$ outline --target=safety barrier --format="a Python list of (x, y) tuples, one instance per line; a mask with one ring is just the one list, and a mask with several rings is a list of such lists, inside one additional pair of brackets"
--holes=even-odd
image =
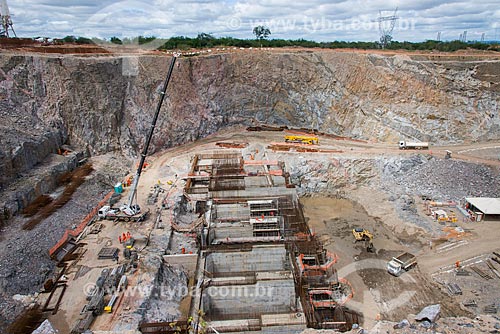
[(52, 258), (63, 245), (67, 242), (70, 237), (77, 237), (84, 229), (92, 218), (96, 215), (98, 211), (102, 206), (106, 204), (111, 197), (115, 191), (110, 191), (98, 204), (81, 222), (75, 229), (70, 229), (66, 230), (63, 236), (49, 251), (49, 256)]

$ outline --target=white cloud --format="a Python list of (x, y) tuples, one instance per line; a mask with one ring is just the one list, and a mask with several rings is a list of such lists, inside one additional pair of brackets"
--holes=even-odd
[(168, 37), (181, 35), (194, 36), (201, 32), (211, 33), (217, 36), (229, 36), (252, 39), (252, 28), (259, 23), (270, 26), (273, 38), (304, 38), (320, 41), (343, 40), (358, 40), (373, 41), (378, 39), (378, 25), (376, 21), (380, 10), (384, 11), (382, 15), (392, 15), (395, 8), (399, 8), (397, 14), (400, 19), (394, 32), (394, 39), (416, 41), (434, 38), (439, 30), (445, 39), (456, 39), (463, 30), (468, 30), (468, 35), (477, 39), (484, 32), (487, 40), (495, 38), (496, 28), (500, 19), (497, 0), (485, 0), (478, 2), (423, 0), (401, 4), (399, 0), (328, 0), (291, 1), (285, 0), (177, 0), (154, 0), (150, 1), (136, 0), (85, 0), (81, 1), (45, 0), (17, 0), (9, 3), (17, 35), (29, 37), (38, 36), (62, 37), (69, 35), (108, 38), (112, 36), (133, 37), (138, 35)]

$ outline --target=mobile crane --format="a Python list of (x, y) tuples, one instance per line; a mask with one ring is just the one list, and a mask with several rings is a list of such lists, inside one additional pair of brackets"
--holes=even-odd
[(146, 138), (146, 142), (143, 150), (141, 154), (141, 158), (135, 175), (133, 181), (128, 198), (128, 202), (120, 207), (120, 211), (126, 215), (131, 216), (138, 215), (141, 211), (140, 207), (137, 203), (137, 190), (138, 184), (145, 162), (148, 151), (156, 125), (157, 121), (166, 93), (167, 88), (170, 81), (176, 60), (179, 55), (174, 53), (161, 93), (160, 91), (160, 97), (149, 132)]

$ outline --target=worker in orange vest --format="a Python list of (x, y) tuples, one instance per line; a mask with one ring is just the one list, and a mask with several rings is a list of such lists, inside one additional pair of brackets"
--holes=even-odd
[(131, 237), (131, 235), (129, 231), (127, 233), (127, 239), (130, 239)]

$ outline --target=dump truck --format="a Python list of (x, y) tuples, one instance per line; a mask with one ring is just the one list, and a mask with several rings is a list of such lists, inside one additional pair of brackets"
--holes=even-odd
[(416, 258), (414, 255), (407, 252), (404, 252), (396, 257), (394, 257), (388, 262), (387, 267), (388, 272), (393, 275), (397, 276), (401, 275), (403, 271), (407, 271), (416, 266), (417, 262)]
[(312, 145), (313, 144), (319, 144), (319, 138), (315, 136), (295, 135), (285, 135), (285, 142), (299, 143)]
[(425, 149), (429, 149), (429, 143), (427, 142), (409, 142), (402, 140), (400, 141), (399, 142), (399, 149), (414, 149), (418, 150)]
[(137, 214), (129, 215), (125, 213), (121, 210), (117, 208), (112, 208), (111, 206), (107, 205), (98, 210), (98, 218), (101, 220), (105, 219), (109, 220), (118, 221), (126, 221), (126, 222), (130, 221), (139, 222), (144, 221), (148, 214), (149, 210), (145, 212), (140, 212), (140, 208), (135, 211), (140, 213)]

